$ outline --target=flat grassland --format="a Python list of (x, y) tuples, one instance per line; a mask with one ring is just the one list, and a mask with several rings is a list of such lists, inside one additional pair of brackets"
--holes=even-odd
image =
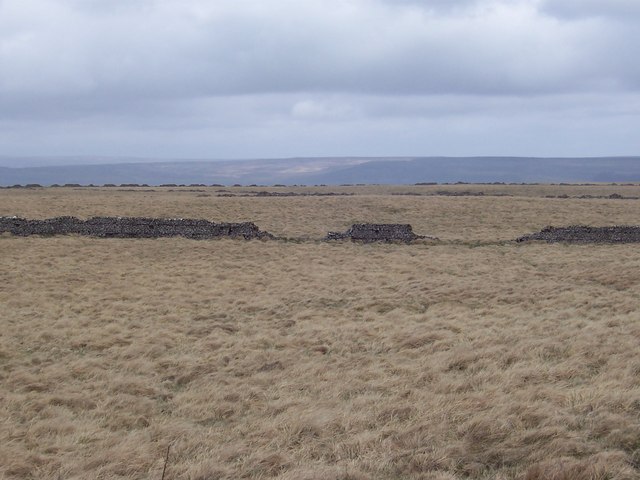
[[(49, 238), (0, 236), (0, 479), (162, 479), (168, 445), (165, 479), (465, 479), (638, 479), (640, 470), (640, 245), (517, 244), (509, 240), (549, 225), (640, 224), (640, 199), (606, 199), (611, 193), (640, 198), (640, 186), (461, 186), (280, 189), (276, 191), (356, 193), (352, 196), (219, 197), (218, 189), (0, 189), (0, 214), (35, 218), (106, 215), (202, 218), (217, 221), (254, 221), (260, 228), (290, 240), (98, 239), (72, 236)], [(415, 233), (438, 236), (442, 243), (370, 244), (319, 241), (329, 230), (344, 230), (356, 222), (412, 223)], [(444, 191), (484, 192), (482, 197), (437, 195)], [(545, 198), (565, 194), (571, 197), (590, 195), (605, 198)], [(264, 189), (226, 188), (233, 194)]]

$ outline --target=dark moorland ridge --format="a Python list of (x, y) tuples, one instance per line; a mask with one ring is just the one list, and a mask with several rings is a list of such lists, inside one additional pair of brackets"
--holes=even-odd
[[(17, 167), (35, 161), (31, 159), (0, 157), (0, 186), (36, 184), (47, 186), (54, 184), (102, 185), (107, 184), (146, 184), (150, 185), (175, 184), (272, 185), (276, 184), (299, 185), (454, 183), (458, 182), (473, 183), (545, 183), (640, 182), (640, 157), (578, 157), (574, 158), (488, 157), (345, 157), (270, 159), (219, 161), (189, 161), (183, 160), (143, 161), (124, 163), (116, 158), (102, 158), (102, 164), (83, 164), (83, 158), (67, 158), (72, 165), (61, 163), (45, 166)], [(64, 162), (65, 158), (57, 158), (50, 161)]]

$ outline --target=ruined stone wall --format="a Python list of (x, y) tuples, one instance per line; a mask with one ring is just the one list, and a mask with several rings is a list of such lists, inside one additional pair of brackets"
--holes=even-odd
[(354, 224), (345, 232), (331, 232), (327, 235), (326, 240), (336, 240), (349, 239), (353, 241), (370, 242), (392, 242), (396, 241), (405, 242), (410, 242), (425, 237), (414, 234), (411, 224)]
[(515, 240), (518, 242), (533, 241), (537, 240), (552, 243), (560, 242), (573, 243), (635, 243), (640, 242), (640, 226), (621, 226), (599, 227), (579, 226), (557, 227), (547, 226), (539, 232), (523, 236)]
[(18, 236), (41, 235), (58, 235), (73, 234), (109, 238), (152, 238), (180, 236), (195, 239), (205, 239), (221, 237), (229, 237), (249, 239), (258, 238), (273, 238), (271, 234), (262, 231), (252, 222), (234, 223), (216, 223), (205, 220), (185, 219), (165, 219), (138, 217), (94, 217), (84, 221), (74, 217), (59, 217), (43, 220), (31, 220), (13, 217), (0, 217), (0, 233), (7, 232)]
[[(269, 233), (262, 231), (252, 222), (232, 223), (219, 223), (195, 219), (169, 219), (138, 217), (95, 217), (84, 220), (69, 216), (64, 216), (41, 220), (33, 220), (16, 217), (0, 217), (0, 234), (9, 233), (18, 236), (40, 235), (47, 236), (71, 234), (106, 238), (154, 238), (179, 236), (192, 239), (208, 239), (224, 237), (249, 239), (276, 238)], [(517, 238), (515, 242), (542, 241), (550, 243), (562, 242), (583, 244), (594, 243), (640, 243), (640, 226), (624, 226), (594, 227), (577, 225), (564, 227), (547, 227), (538, 232)], [(362, 223), (352, 225), (346, 232), (329, 232), (324, 240), (348, 240), (365, 243), (376, 242), (400, 242), (409, 243), (415, 240), (424, 239), (438, 240), (433, 237), (422, 236), (414, 233), (410, 224), (374, 224)]]

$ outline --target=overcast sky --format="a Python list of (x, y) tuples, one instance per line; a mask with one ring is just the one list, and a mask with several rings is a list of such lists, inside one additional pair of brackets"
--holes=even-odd
[(640, 0), (0, 0), (0, 155), (106, 155), (154, 157), (235, 158), (372, 155), (520, 155), (553, 156), (640, 155)]

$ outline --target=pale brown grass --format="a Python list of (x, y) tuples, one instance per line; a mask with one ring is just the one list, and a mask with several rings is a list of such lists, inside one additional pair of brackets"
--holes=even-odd
[(503, 240), (550, 223), (637, 223), (640, 200), (555, 200), (531, 197), (504, 198), (396, 197), (380, 195), (328, 198), (215, 198), (183, 193), (45, 190), (0, 192), (0, 213), (33, 217), (104, 214), (200, 217), (216, 220), (254, 220), (261, 228), (278, 233), (318, 238), (353, 221), (410, 221), (416, 231), (455, 241), (439, 245), (362, 245), (339, 243), (266, 241), (112, 240), (75, 237), (39, 238), (0, 237), (0, 478), (77, 479), (85, 478), (160, 479), (167, 445), (172, 444), (166, 479), (266, 478), (299, 479), (632, 479), (640, 478), (640, 380), (638, 301), (640, 290), (640, 255), (636, 245), (579, 246), (474, 242)]

